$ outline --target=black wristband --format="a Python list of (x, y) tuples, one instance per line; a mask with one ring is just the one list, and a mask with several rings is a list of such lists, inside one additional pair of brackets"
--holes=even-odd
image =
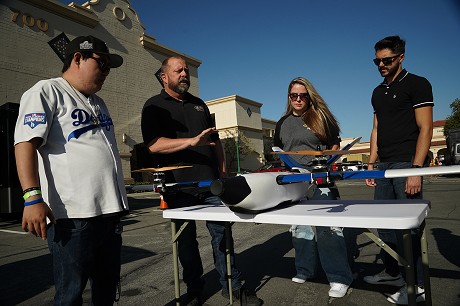
[(23, 194), (27, 194), (25, 193), (35, 190), (41, 190), (41, 188), (39, 187), (31, 187), (29, 188), (28, 188), (24, 190), (23, 189)]
[(421, 166), (413, 164), (411, 167), (412, 168), (421, 168)]

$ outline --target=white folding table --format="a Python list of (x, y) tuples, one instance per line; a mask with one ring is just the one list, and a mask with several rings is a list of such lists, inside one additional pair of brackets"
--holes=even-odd
[[(180, 305), (179, 272), (178, 263), (177, 240), (183, 229), (189, 222), (185, 222), (179, 230), (176, 227), (176, 220), (189, 220), (222, 221), (226, 223), (227, 239), (231, 234), (231, 222), (248, 222), (273, 224), (327, 226), (360, 228), (369, 229), (396, 229), (403, 230), (404, 256), (398, 254), (384, 243), (369, 230), (365, 231), (366, 235), (403, 265), (406, 270), (406, 280), (409, 299), (409, 305), (416, 305), (415, 274), (412, 252), (412, 246), (411, 229), (419, 228), (423, 267), (426, 305), (431, 305), (431, 292), (429, 276), (429, 269), (425, 228), (425, 219), (430, 209), (430, 202), (426, 200), (332, 200), (320, 201), (302, 200), (294, 205), (281, 205), (271, 210), (258, 213), (237, 213), (232, 211), (224, 205), (202, 205), (173, 209), (168, 209), (163, 212), (163, 218), (171, 219), (173, 254), (176, 305)], [(230, 253), (227, 249), (227, 263), (228, 279), (231, 280)], [(231, 281), (229, 281), (230, 304), (232, 304), (232, 294)]]

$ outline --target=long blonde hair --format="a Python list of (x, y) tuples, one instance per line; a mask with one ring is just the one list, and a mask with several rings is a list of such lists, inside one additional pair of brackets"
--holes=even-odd
[(291, 114), (293, 110), (289, 96), (289, 94), (294, 84), (298, 84), (304, 86), (308, 92), (309, 98), (307, 110), (301, 115), (304, 122), (315, 134), (319, 138), (323, 144), (328, 144), (332, 138), (336, 138), (340, 133), (340, 127), (338, 122), (335, 117), (331, 112), (323, 99), (311, 83), (306, 79), (302, 77), (297, 77), (291, 81), (288, 87), (288, 91), (287, 106), (285, 115)]

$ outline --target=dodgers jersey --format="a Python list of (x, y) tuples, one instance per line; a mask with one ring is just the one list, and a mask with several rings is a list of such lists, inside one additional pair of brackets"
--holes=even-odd
[[(87, 98), (79, 92), (73, 89), (62, 77), (40, 81), (22, 95), (20, 105), (19, 114), (15, 130), (15, 145), (38, 137), (43, 140), (41, 145), (38, 149), (39, 176), (44, 200), (51, 208), (56, 219), (67, 218), (86, 218), (128, 210), (128, 205), (120, 159), (116, 142), (113, 123), (107, 108), (103, 100), (94, 94)], [(93, 113), (97, 115), (99, 123), (95, 125)]]

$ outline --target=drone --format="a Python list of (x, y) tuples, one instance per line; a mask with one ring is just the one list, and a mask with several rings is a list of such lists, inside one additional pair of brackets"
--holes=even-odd
[[(433, 175), (443, 175), (460, 173), (460, 165), (403, 169), (375, 170), (343, 171), (331, 171), (331, 165), (339, 159), (341, 155), (352, 153), (361, 153), (365, 150), (351, 150), (349, 149), (362, 138), (358, 137), (340, 150), (294, 151), (284, 151), (278, 147), (272, 147), (273, 152), (279, 157), (290, 170), (286, 172), (268, 172), (239, 174), (233, 177), (192, 182), (165, 183), (163, 172), (192, 166), (174, 166), (159, 168), (148, 168), (136, 170), (132, 172), (152, 172), (154, 177), (153, 185), (127, 186), (127, 190), (152, 190), (161, 194), (182, 188), (197, 187), (209, 187), (212, 194), (218, 196), (223, 204), (233, 212), (254, 214), (266, 211), (284, 205), (294, 204), (299, 201), (306, 198), (308, 189), (312, 187), (327, 187), (337, 180), (388, 178)], [(314, 156), (308, 168), (296, 161), (291, 155), (307, 155)]]

